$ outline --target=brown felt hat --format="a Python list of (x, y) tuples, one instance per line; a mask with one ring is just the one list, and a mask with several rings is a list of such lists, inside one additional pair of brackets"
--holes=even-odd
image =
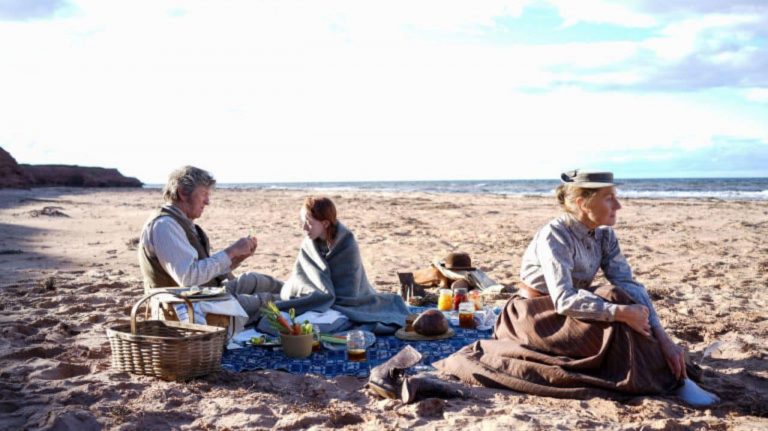
[(443, 259), (439, 264), (443, 268), (454, 271), (473, 271), (477, 268), (472, 267), (471, 259), (468, 253), (460, 252), (456, 252), (454, 253), (450, 253), (446, 256)]
[(613, 172), (602, 171), (572, 170), (561, 174), (561, 180), (565, 183), (569, 183), (582, 188), (599, 188), (615, 186), (620, 184), (614, 182)]

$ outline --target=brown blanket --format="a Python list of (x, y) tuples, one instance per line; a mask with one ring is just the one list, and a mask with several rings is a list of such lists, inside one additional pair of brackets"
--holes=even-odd
[[(596, 396), (622, 398), (632, 394), (660, 394), (677, 387), (678, 383), (670, 371), (655, 339), (643, 336), (622, 323), (583, 321), (557, 314), (549, 295), (529, 300), (515, 295), (506, 305), (496, 324), (493, 340), (481, 340), (467, 346), (445, 359), (434, 364), (439, 370), (455, 376), (467, 383), (508, 389), (538, 395), (565, 398), (588, 398)], [(605, 286), (594, 290), (596, 294), (614, 303), (628, 304), (633, 302), (621, 289), (614, 286)]]

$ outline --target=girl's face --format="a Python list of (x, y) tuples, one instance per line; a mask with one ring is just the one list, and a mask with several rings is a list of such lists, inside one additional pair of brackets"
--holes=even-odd
[(613, 226), (617, 220), (616, 213), (621, 207), (616, 195), (616, 191), (614, 187), (606, 187), (600, 189), (592, 198), (589, 202), (582, 200), (579, 204), (582, 214), (581, 221), (589, 227), (593, 229), (599, 226)]
[(300, 220), (302, 228), (308, 237), (312, 240), (319, 238), (325, 240), (326, 240), (326, 230), (331, 223), (328, 221), (319, 221), (313, 218), (306, 208), (302, 207), (300, 214)]

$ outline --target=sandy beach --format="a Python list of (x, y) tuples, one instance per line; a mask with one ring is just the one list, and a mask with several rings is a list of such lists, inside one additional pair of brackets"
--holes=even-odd
[[(691, 409), (672, 397), (638, 397), (623, 403), (603, 399), (561, 400), (486, 388), (470, 388), (468, 400), (429, 399), (410, 405), (380, 399), (363, 388), (365, 381), (351, 377), (328, 379), (269, 370), (241, 373), (223, 372), (182, 384), (111, 371), (106, 328), (127, 322), (131, 307), (143, 294), (135, 247), (143, 222), (162, 201), (158, 189), (46, 189), (0, 191), (0, 429), (142, 430), (163, 429), (401, 429), (768, 429), (768, 203), (761, 201), (623, 199), (616, 231), (637, 279), (647, 286), (668, 333), (689, 347), (692, 359), (704, 369), (703, 388), (718, 393), (724, 402), (711, 409)], [(398, 290), (396, 271), (423, 269), (435, 258), (457, 249), (471, 253), (474, 263), (501, 284), (518, 284), (520, 259), (535, 230), (560, 213), (553, 198), (458, 194), (331, 192), (341, 219), (357, 236), (370, 281), (381, 291)], [(302, 236), (297, 215), (306, 191), (219, 189), (198, 223), (206, 229), (216, 251), (251, 230), (259, 237), (259, 250), (235, 272), (258, 271), (284, 279), (290, 274)]]

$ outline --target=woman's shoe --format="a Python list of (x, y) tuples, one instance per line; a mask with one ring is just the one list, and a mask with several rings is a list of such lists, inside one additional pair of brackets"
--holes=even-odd
[(422, 356), (417, 350), (410, 346), (407, 346), (384, 363), (372, 369), (369, 378), (368, 387), (382, 397), (394, 399), (399, 397), (404, 375), (406, 369), (411, 367), (421, 360)]
[(454, 398), (465, 398), (464, 392), (453, 385), (438, 378), (424, 375), (426, 376), (409, 376), (404, 379), (401, 390), (400, 397), (403, 403), (408, 404), (421, 399), (431, 397), (447, 399)]

